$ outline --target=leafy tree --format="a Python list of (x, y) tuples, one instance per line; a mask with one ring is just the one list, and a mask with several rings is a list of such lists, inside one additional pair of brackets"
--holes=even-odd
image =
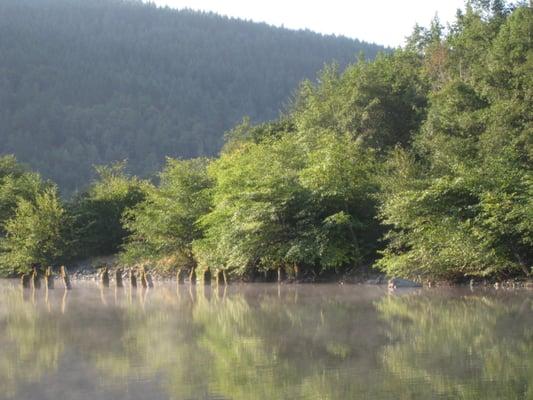
[(0, 236), (5, 235), (4, 226), (5, 222), (14, 216), (18, 200), (21, 198), (28, 200), (34, 199), (37, 193), (43, 189), (46, 185), (37, 173), (28, 171), (25, 167), (18, 163), (13, 155), (0, 157)]
[(349, 137), (328, 132), (310, 137), (304, 134), (287, 134), (278, 139), (270, 139), (257, 143), (244, 142), (240, 147), (222, 155), (210, 168), (215, 184), (213, 191), (214, 210), (199, 220), (206, 230), (206, 237), (194, 243), (195, 255), (208, 266), (218, 269), (229, 269), (241, 274), (253, 269), (266, 270), (282, 268), (320, 271), (327, 268), (361, 264), (374, 248), (378, 230), (374, 220), (372, 194), (375, 190), (372, 180), (373, 166), (372, 153), (366, 151)]
[(68, 225), (68, 218), (63, 207), (56, 188), (51, 187), (37, 194), (34, 201), (19, 199), (14, 216), (5, 223), (6, 236), (0, 243), (2, 251), (0, 264), (4, 273), (21, 272), (26, 272), (30, 269), (32, 264), (39, 264), (43, 266), (59, 263), (69, 245), (65, 241), (65, 231)]
[(87, 257), (116, 254), (124, 242), (128, 232), (122, 223), (123, 215), (128, 209), (132, 208), (142, 201), (145, 197), (149, 184), (135, 177), (128, 176), (125, 172), (125, 161), (107, 166), (96, 167), (99, 178), (93, 182), (86, 192), (74, 198), (69, 205), (69, 212), (74, 220), (74, 232), (79, 250), (75, 256), (82, 257)]
[(415, 139), (412, 153), (398, 150), (389, 161), (389, 173), (383, 180), (381, 216), (393, 228), (388, 234), (389, 244), (378, 264), (390, 274), (407, 275), (423, 274), (450, 278), (477, 275), (531, 273), (533, 221), (531, 160), (532, 150), (531, 136), (532, 122), (530, 110), (533, 106), (531, 92), (531, 38), (527, 27), (531, 25), (532, 11), (527, 7), (519, 7), (506, 17), (499, 12), (485, 16), (471, 7), (446, 42), (452, 53), (447, 81), (431, 93), (427, 120)]
[(122, 256), (125, 261), (132, 263), (141, 261), (150, 260), (167, 267), (188, 268), (195, 266), (195, 261), (192, 255), (192, 241), (202, 237), (202, 230), (197, 224), (198, 218), (207, 213), (210, 207), (210, 194), (211, 180), (207, 174), (208, 159), (177, 160), (168, 158), (165, 169), (161, 172), (159, 185), (148, 190), (145, 199), (127, 212), (124, 219), (124, 224), (130, 235)]

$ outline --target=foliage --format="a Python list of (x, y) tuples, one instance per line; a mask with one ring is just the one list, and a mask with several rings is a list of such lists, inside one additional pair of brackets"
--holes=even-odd
[(128, 233), (122, 222), (123, 215), (128, 210), (143, 201), (150, 186), (147, 182), (128, 176), (125, 172), (125, 162), (96, 167), (99, 178), (93, 182), (87, 191), (74, 198), (69, 205), (69, 212), (74, 220), (74, 233), (77, 243), (78, 250), (74, 256), (87, 257), (115, 254), (124, 243)]
[(277, 117), (285, 102), (302, 79), (311, 78), (326, 63), (336, 60), (344, 67), (362, 50), (371, 59), (384, 47), (341, 37), (319, 35), (308, 31), (294, 31), (206, 13), (157, 7), (153, 3), (117, 0), (1, 0), (0, 5), (0, 127), (1, 153), (13, 153), (69, 193), (82, 189), (93, 177), (92, 165), (108, 164), (128, 158), (134, 174), (145, 177), (153, 173), (164, 164), (165, 156), (190, 157), (215, 155), (223, 144), (222, 134), (248, 114), (253, 121), (263, 121)]
[(428, 116), (419, 134), (415, 137), (412, 151), (397, 150), (388, 161), (388, 172), (383, 179), (381, 217), (393, 228), (388, 234), (389, 244), (378, 264), (392, 275), (427, 275), (452, 278), (467, 275), (490, 275), (506, 273), (530, 274), (533, 257), (533, 182), (531, 173), (532, 157), (532, 121), (533, 53), (530, 30), (533, 14), (529, 7), (519, 7), (505, 17), (502, 13), (482, 14), (471, 7), (459, 20), (456, 29), (440, 44), (449, 49), (450, 60), (446, 61), (446, 78), (431, 92)]
[(194, 243), (195, 255), (210, 268), (235, 270), (239, 273), (254, 269), (265, 270), (297, 266), (320, 271), (325, 268), (359, 264), (372, 252), (376, 237), (377, 225), (373, 220), (373, 208), (371, 196), (375, 187), (372, 183), (373, 161), (372, 154), (362, 150), (360, 145), (347, 136), (340, 136), (326, 131), (311, 138), (304, 134), (286, 135), (279, 139), (267, 140), (260, 143), (243, 142), (239, 147), (222, 155), (209, 169), (215, 183), (213, 191), (213, 210), (199, 221), (206, 231), (206, 237)]
[(37, 194), (33, 202), (22, 198), (18, 201), (14, 216), (5, 223), (6, 236), (0, 241), (1, 251), (1, 257), (0, 264), (6, 273), (18, 272), (27, 272), (33, 263), (45, 266), (58, 263), (64, 255), (68, 245), (65, 241), (65, 231), (68, 226), (68, 220), (64, 209), (55, 187), (51, 187)]
[(207, 174), (207, 159), (177, 160), (168, 158), (165, 169), (161, 172), (159, 185), (148, 190), (145, 199), (126, 213), (124, 220), (124, 224), (130, 235), (122, 258), (127, 262), (133, 263), (145, 260), (154, 260), (168, 267), (188, 267), (194, 264), (191, 245), (193, 241), (202, 237), (202, 230), (196, 223), (199, 217), (207, 213), (210, 206), (210, 196), (208, 190), (211, 186), (211, 181)]
[(31, 172), (22, 165), (18, 163), (15, 157), (11, 155), (0, 157), (0, 237), (5, 234), (4, 225), (6, 221), (13, 217), (17, 206), (17, 201), (21, 198), (28, 200), (35, 198), (36, 194), (43, 189), (46, 185), (37, 173)]

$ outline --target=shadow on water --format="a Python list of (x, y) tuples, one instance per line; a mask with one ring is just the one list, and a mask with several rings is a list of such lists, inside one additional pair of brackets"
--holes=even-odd
[(153, 399), (407, 399), (528, 399), (533, 397), (533, 303), (530, 292), (512, 292), (449, 290), (418, 290), (393, 295), (378, 287), (323, 285), (238, 285), (227, 287), (171, 285), (151, 289), (99, 288), (88, 283), (68, 292), (61, 290), (23, 290), (9, 282), (0, 282), (0, 398), (38, 399), (76, 398)]

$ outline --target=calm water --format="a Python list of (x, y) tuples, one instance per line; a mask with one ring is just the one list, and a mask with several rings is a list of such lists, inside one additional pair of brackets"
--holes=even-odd
[(466, 290), (419, 290), (388, 294), (386, 289), (373, 287), (325, 285), (237, 285), (222, 289), (167, 285), (146, 291), (100, 289), (87, 283), (66, 294), (63, 290), (22, 291), (14, 282), (2, 281), (0, 285), (0, 399), (118, 399), (266, 399), (533, 399), (533, 293), (526, 291)]

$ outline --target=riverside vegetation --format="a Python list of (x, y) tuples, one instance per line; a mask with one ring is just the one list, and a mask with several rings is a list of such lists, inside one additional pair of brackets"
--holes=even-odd
[(533, 9), (524, 3), (510, 5), (501, 1), (470, 1), (446, 31), (436, 18), (429, 28), (417, 27), (404, 47), (370, 61), (362, 58), (341, 73), (335, 66), (326, 67), (315, 82), (304, 81), (287, 111), (276, 121), (255, 125), (246, 120), (229, 132), (219, 158), (169, 159), (156, 180), (145, 180), (126, 174), (124, 162), (97, 168), (98, 178), (83, 192), (66, 201), (59, 195), (57, 186), (23, 167), (11, 155), (0, 158), (0, 270), (6, 275), (26, 272), (32, 264), (57, 265), (82, 258), (118, 253), (123, 265), (143, 264), (150, 268), (220, 273), (235, 277), (256, 273), (318, 276), (333, 271), (359, 270), (372, 265), (392, 276), (455, 280), (470, 277), (495, 277), (531, 276), (533, 255), (533, 124), (533, 56), (532, 43)]

